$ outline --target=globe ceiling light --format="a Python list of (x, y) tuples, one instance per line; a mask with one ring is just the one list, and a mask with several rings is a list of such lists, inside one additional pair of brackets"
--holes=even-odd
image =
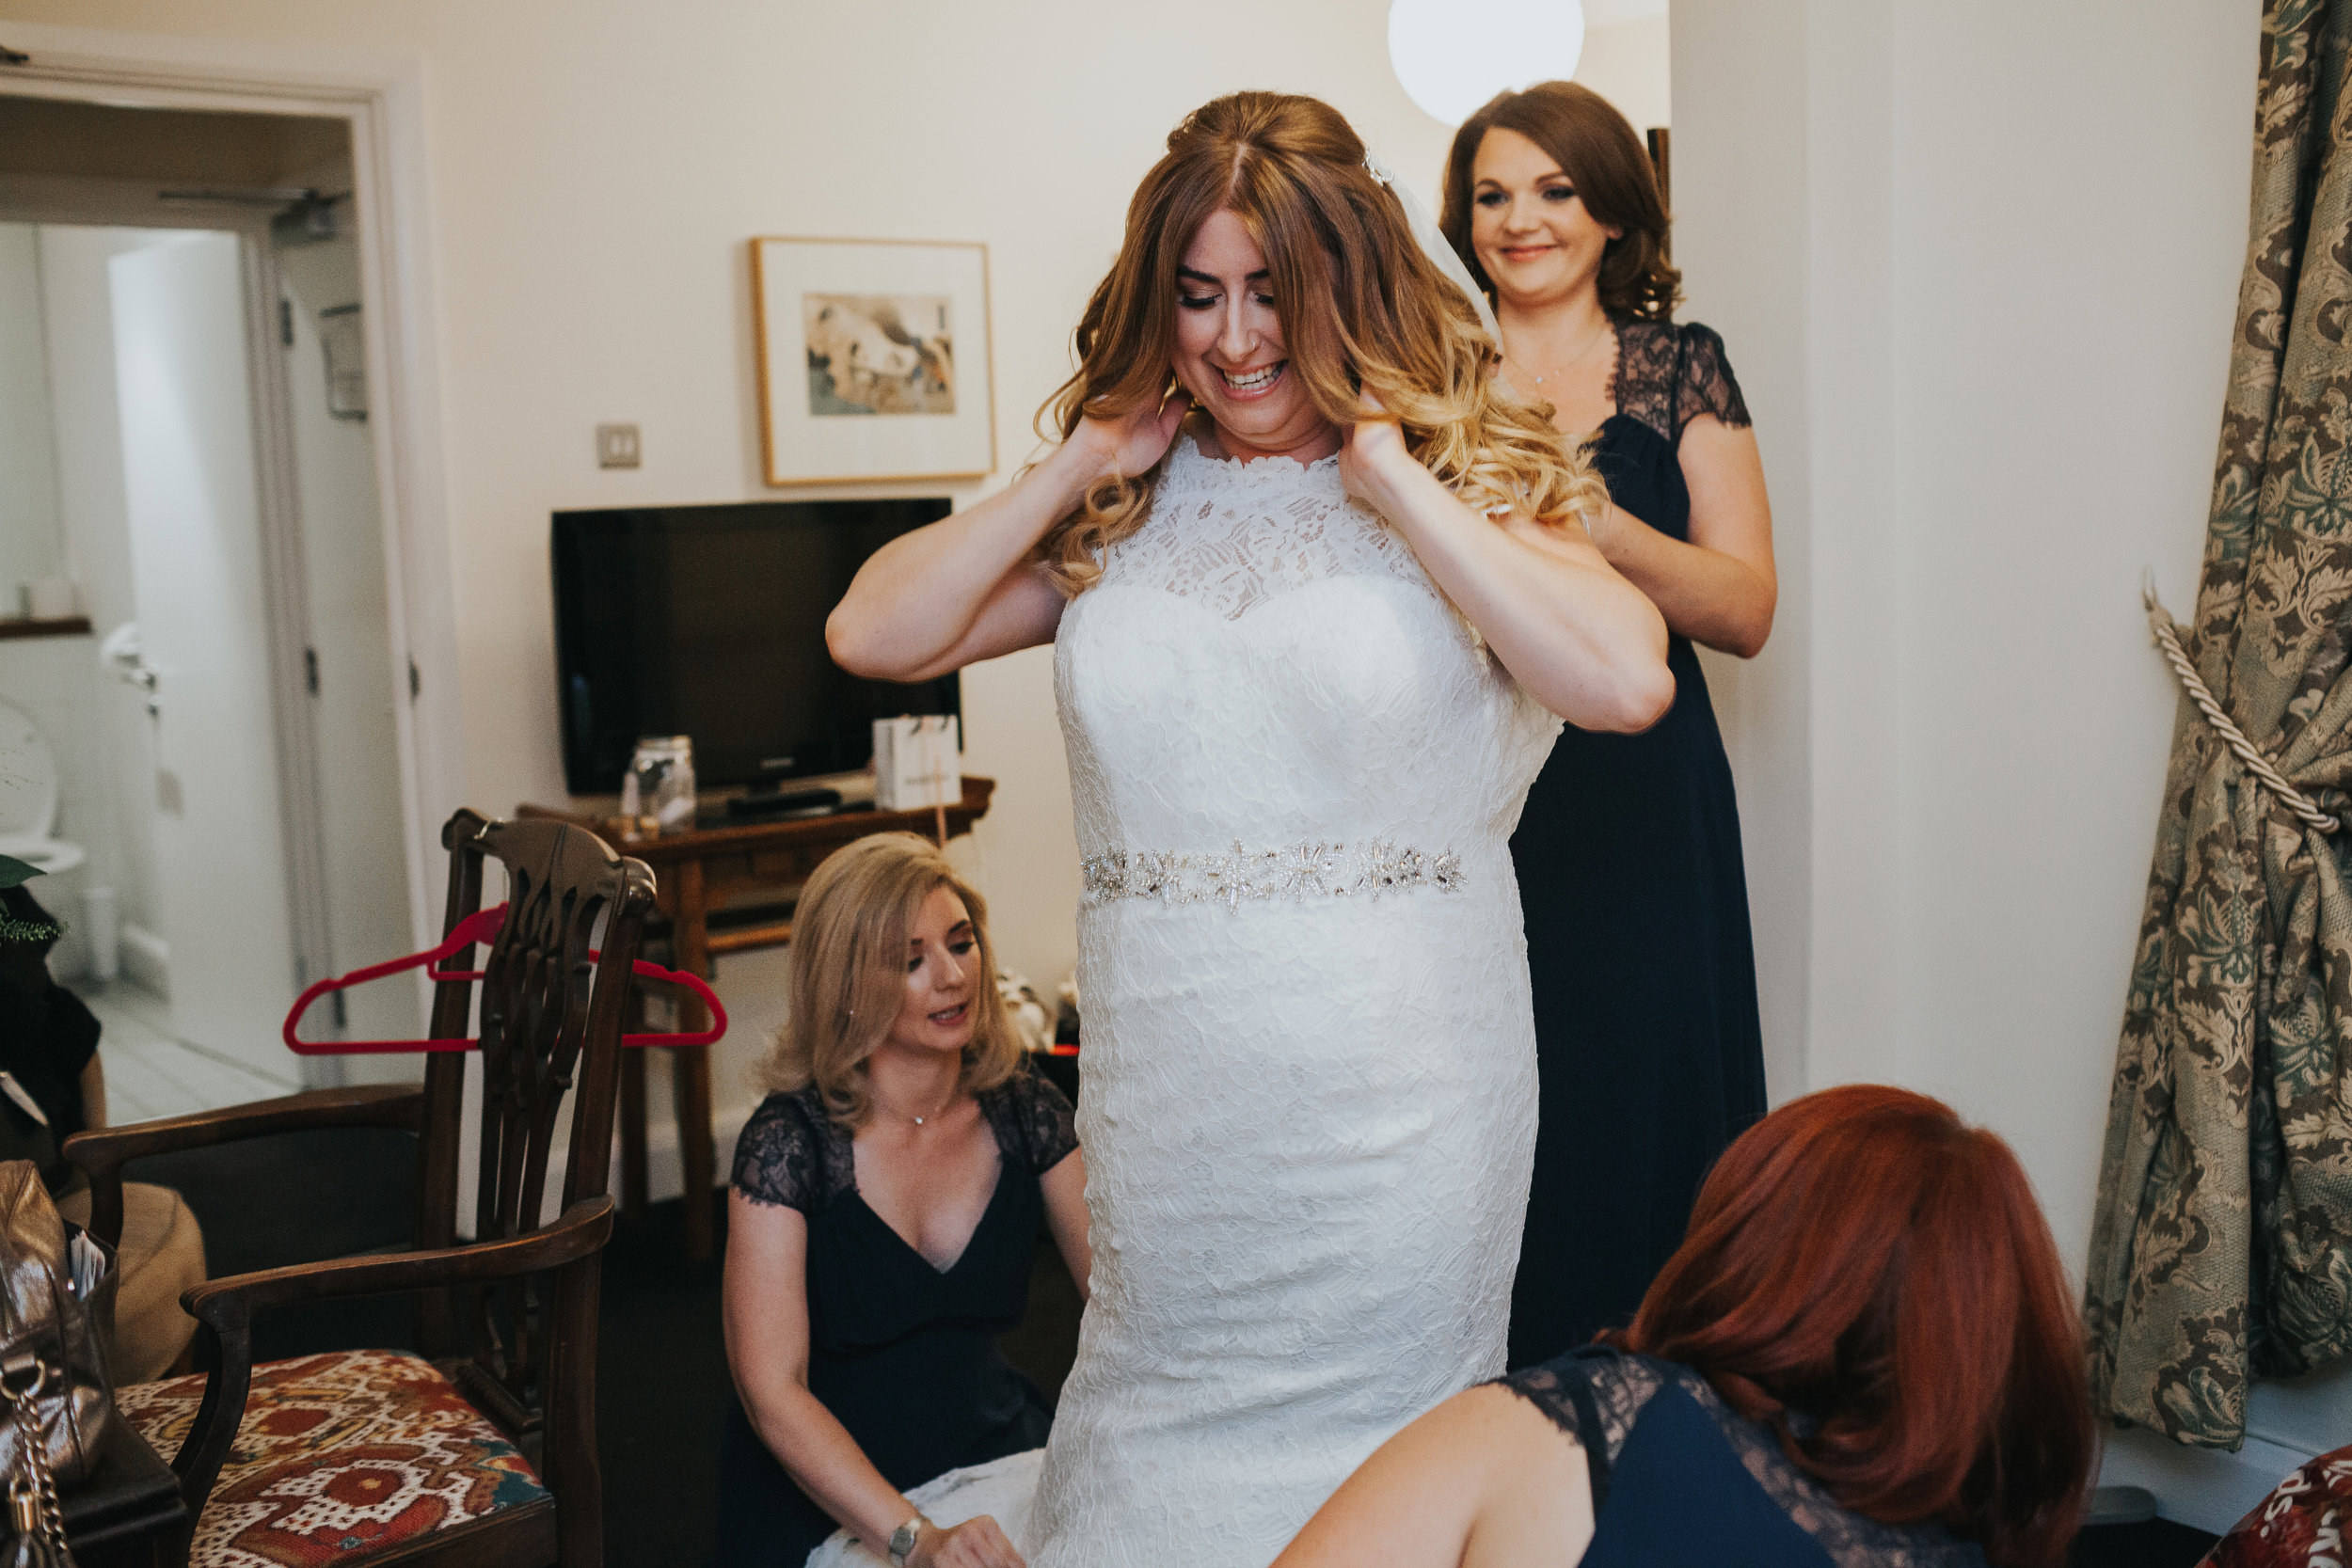
[(1392, 0), (1389, 14), (1389, 47), (1393, 70), (1415, 104), (1447, 125), (1458, 125), (1496, 93), (1547, 80), (1571, 78), (1580, 58), (1585, 22), (1580, 0)]

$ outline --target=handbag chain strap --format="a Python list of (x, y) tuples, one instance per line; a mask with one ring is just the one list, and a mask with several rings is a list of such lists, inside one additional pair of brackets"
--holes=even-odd
[(45, 1560), (51, 1568), (73, 1568), (53, 1471), (47, 1458), (37, 1404), (39, 1393), (56, 1380), (56, 1370), (35, 1354), (23, 1354), (0, 1364), (0, 1394), (10, 1405), (19, 1434), (21, 1466), (8, 1481), (8, 1513), (21, 1544), (17, 1561), (26, 1560), (22, 1549), (36, 1535), (49, 1549)]

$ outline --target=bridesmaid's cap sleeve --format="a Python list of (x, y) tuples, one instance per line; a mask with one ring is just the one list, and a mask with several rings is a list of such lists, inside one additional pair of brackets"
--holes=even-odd
[(1752, 423), (1751, 416), (1727, 357), (1723, 338), (1711, 328), (1696, 323), (1680, 325), (1682, 371), (1677, 397), (1677, 429), (1701, 413), (1711, 413), (1730, 428), (1748, 428)]
[(1078, 1148), (1073, 1106), (1060, 1088), (1025, 1065), (999, 1090), (1015, 1137), (1028, 1168), (1038, 1176), (1048, 1172)]
[(820, 1107), (813, 1107), (811, 1091), (771, 1094), (753, 1114), (738, 1138), (731, 1178), (732, 1185), (753, 1201), (813, 1213), (825, 1196), (822, 1162), (829, 1131)]

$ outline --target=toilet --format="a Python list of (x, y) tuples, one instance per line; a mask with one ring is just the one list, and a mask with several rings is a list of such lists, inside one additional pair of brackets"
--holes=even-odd
[(37, 726), (20, 708), (0, 700), (0, 853), (24, 862), (47, 874), (56, 874), (80, 866), (87, 855), (82, 846), (52, 838), (58, 802), (58, 781), (55, 756)]

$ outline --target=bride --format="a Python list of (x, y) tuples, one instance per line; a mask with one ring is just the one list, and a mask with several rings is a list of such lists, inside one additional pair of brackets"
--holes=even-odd
[[(1534, 1053), (1520, 909), (1505, 842), (1563, 718), (1587, 729), (1642, 730), (1673, 700), (1663, 621), (1588, 542), (1581, 522), (1608, 500), (1543, 416), (1494, 378), (1496, 352), (1465, 297), (1440, 274), (1344, 119), (1316, 99), (1249, 91), (1216, 100), (1184, 120), (1130, 205), (1122, 249), (1076, 329), (1077, 372), (1050, 405), (1063, 440), (1000, 494), (884, 547), (862, 568), (827, 628), (835, 659), (857, 674), (911, 682), (1051, 641), (1084, 863), (1079, 970), (1086, 1030), (1077, 1129), (1088, 1158), (1093, 1288), (1027, 1523), (1039, 1568), (1263, 1567), (1372, 1449), (1435, 1402), (1500, 1370), (1534, 1129)], [(919, 1514), (893, 1541), (893, 1556), (926, 1563)]]

